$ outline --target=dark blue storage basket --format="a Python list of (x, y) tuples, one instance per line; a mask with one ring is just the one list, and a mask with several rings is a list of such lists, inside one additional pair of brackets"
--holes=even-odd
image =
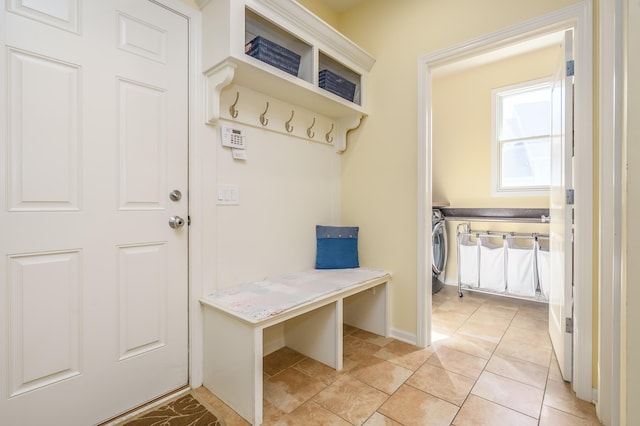
[(319, 71), (319, 87), (335, 94), (352, 102), (354, 98), (356, 85), (353, 83), (327, 69)]
[(301, 56), (271, 41), (260, 36), (258, 36), (245, 45), (245, 53), (259, 60), (282, 70), (297, 77)]

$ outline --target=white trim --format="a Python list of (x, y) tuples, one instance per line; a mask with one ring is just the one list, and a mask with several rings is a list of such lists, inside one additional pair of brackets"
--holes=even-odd
[(426, 259), (431, 259), (431, 246), (425, 242), (431, 240), (425, 233), (426, 224), (430, 223), (429, 219), (432, 195), (431, 182), (431, 148), (432, 144), (431, 101), (431, 74), (433, 68), (476, 54), (565, 29), (574, 28), (576, 53), (576, 133), (580, 140), (580, 149), (576, 150), (575, 169), (577, 194), (576, 199), (576, 232), (575, 283), (576, 287), (575, 308), (576, 329), (574, 335), (574, 377), (573, 386), (579, 399), (591, 400), (592, 394), (592, 272), (593, 235), (592, 228), (593, 213), (592, 194), (592, 64), (592, 0), (585, 1), (505, 29), (421, 57), (418, 61), (418, 256), (417, 292), (418, 296), (417, 316), (418, 344), (429, 344), (431, 332), (431, 305), (430, 282), (426, 276)]
[(417, 335), (395, 328), (390, 328), (388, 337), (413, 345), (416, 345), (417, 339)]
[(419, 59), (418, 64), (418, 126), (417, 133), (418, 137), (417, 158), (418, 163), (417, 168), (418, 173), (417, 192), (417, 253), (418, 257), (417, 264), (417, 306), (416, 345), (422, 347), (431, 346), (432, 297), (431, 286), (431, 266), (427, 259), (432, 259), (431, 232), (431, 226), (432, 190), (432, 179), (431, 143), (432, 137), (431, 68), (428, 60)]
[(603, 0), (600, 4), (600, 65), (599, 120), (600, 124), (599, 177), (599, 249), (600, 257), (599, 292), (598, 355), (599, 359), (597, 413), (604, 425), (616, 425), (620, 423), (620, 355), (621, 346), (620, 323), (621, 301), (621, 219), (622, 215), (621, 198), (621, 173), (622, 119), (623, 89), (622, 84), (615, 84), (623, 81), (623, 63), (622, 44), (623, 23), (618, 21), (623, 15), (622, 0)]

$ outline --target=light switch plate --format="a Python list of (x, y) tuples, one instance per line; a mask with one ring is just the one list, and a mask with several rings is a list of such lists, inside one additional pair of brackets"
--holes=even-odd
[(217, 189), (216, 204), (221, 205), (239, 205), (240, 190), (239, 185), (227, 184), (218, 184)]

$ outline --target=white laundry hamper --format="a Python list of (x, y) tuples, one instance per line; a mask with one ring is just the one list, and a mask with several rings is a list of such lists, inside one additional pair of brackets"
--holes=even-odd
[(489, 237), (480, 237), (480, 247), (479, 286), (480, 288), (497, 292), (503, 292), (506, 290), (505, 267), (506, 269), (505, 249), (504, 242), (501, 244), (492, 243)]
[(458, 252), (459, 254), (459, 266), (458, 264), (459, 272), (459, 280), (461, 284), (473, 287), (478, 287), (478, 257), (479, 251), (477, 242), (472, 242), (469, 236), (464, 236), (459, 236)]
[(541, 295), (545, 300), (549, 300), (549, 292), (551, 276), (550, 273), (550, 255), (549, 248), (540, 245), (539, 242), (536, 242), (537, 246), (536, 248), (537, 258), (537, 272)]
[(536, 297), (537, 282), (535, 248), (533, 245), (528, 247), (519, 246), (513, 238), (506, 238), (507, 262), (507, 292), (514, 295), (532, 297)]

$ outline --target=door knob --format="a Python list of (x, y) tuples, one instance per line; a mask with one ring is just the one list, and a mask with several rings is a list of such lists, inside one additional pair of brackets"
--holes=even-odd
[(186, 221), (182, 218), (178, 216), (171, 216), (169, 220), (169, 226), (174, 229), (176, 229), (184, 226)]

